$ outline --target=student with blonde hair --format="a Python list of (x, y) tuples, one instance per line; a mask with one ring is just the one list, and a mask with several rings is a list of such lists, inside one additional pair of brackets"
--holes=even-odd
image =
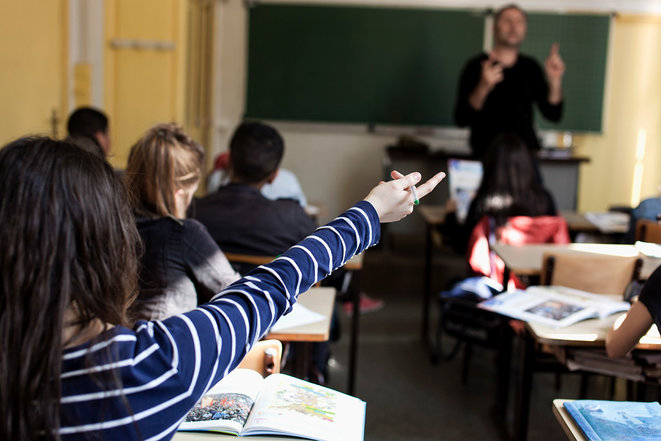
[(147, 131), (131, 150), (124, 178), (136, 218), (137, 225), (143, 244), (142, 265), (140, 271), (140, 291), (132, 310), (138, 319), (161, 319), (190, 310), (205, 302), (240, 277), (234, 270), (204, 226), (194, 219), (186, 219), (186, 211), (197, 188), (202, 175), (203, 149), (175, 124), (158, 124)]

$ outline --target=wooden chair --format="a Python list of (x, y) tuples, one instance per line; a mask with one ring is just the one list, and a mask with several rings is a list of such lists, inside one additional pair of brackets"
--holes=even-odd
[(232, 265), (236, 271), (243, 275), (258, 266), (272, 262), (277, 256), (250, 255), (246, 254), (224, 252), (225, 256)]
[(656, 243), (661, 244), (661, 223), (652, 220), (646, 219), (639, 219), (636, 224), (635, 239), (636, 241), (640, 241)]
[(260, 373), (263, 377), (280, 372), (283, 351), (281, 342), (277, 340), (263, 340), (256, 343), (252, 349), (247, 354), (237, 367), (238, 368), (250, 369)]
[[(631, 282), (639, 280), (642, 263), (642, 259), (632, 256), (615, 256), (593, 255), (586, 253), (544, 253), (542, 263), (542, 270), (540, 281), (542, 285), (548, 285), (563, 286), (593, 293), (603, 294), (623, 295)], [(560, 387), (560, 375), (564, 370), (564, 365), (557, 362), (544, 347), (540, 347), (537, 351), (535, 364), (538, 371), (556, 372), (556, 390)], [(588, 373), (581, 371), (581, 376), (579, 396), (585, 397), (587, 389)], [(611, 383), (611, 391), (614, 387), (614, 383)]]
[(628, 285), (633, 281), (639, 279), (643, 259), (631, 256), (616, 256), (594, 255), (586, 253), (556, 253), (544, 253), (542, 263), (541, 284), (563, 286), (593, 293), (623, 295)]

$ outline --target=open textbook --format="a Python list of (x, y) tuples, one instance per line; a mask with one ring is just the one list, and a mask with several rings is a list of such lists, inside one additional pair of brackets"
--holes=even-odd
[(539, 323), (555, 327), (564, 327), (589, 318), (604, 318), (617, 312), (627, 311), (630, 306), (628, 302), (613, 300), (612, 296), (593, 294), (584, 291), (558, 286), (533, 286), (524, 290), (518, 290), (514, 292), (501, 294), (480, 303), (479, 307), (522, 320)]
[(259, 373), (246, 369), (236, 369), (213, 387), (209, 391), (191, 410), (178, 430), (183, 431), (212, 431), (233, 434), (241, 436), (254, 435), (286, 435), (322, 441), (333, 441), (337, 440), (358, 441), (363, 439), (365, 414), (365, 402), (348, 395), (283, 374), (274, 374), (263, 379)]

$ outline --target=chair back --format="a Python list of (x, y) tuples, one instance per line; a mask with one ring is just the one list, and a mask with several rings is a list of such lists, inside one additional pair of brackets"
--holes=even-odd
[(282, 352), (282, 345), (280, 341), (272, 339), (273, 340), (264, 340), (257, 342), (240, 363), (237, 368), (251, 369), (259, 373), (264, 377), (274, 373), (279, 373), (281, 364)]
[(224, 252), (225, 256), (232, 265), (236, 271), (242, 275), (244, 275), (251, 270), (258, 266), (272, 262), (277, 256), (267, 256), (243, 254), (238, 253)]
[(635, 240), (640, 241), (656, 243), (661, 244), (661, 223), (652, 220), (646, 219), (639, 219), (636, 224)]
[(642, 259), (632, 256), (610, 256), (585, 253), (574, 253), (550, 252), (544, 254), (542, 262), (541, 285), (550, 285), (563, 286), (593, 293), (623, 295), (629, 283), (639, 279), (642, 263)]

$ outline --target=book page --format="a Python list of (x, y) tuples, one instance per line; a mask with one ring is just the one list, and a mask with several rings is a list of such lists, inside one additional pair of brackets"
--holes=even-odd
[(335, 440), (358, 441), (363, 439), (365, 412), (365, 402), (348, 395), (283, 374), (273, 374), (264, 381), (264, 387), (245, 426), (243, 434), (280, 434), (310, 438), (316, 440)]
[(524, 291), (520, 290), (510, 293), (501, 294), (480, 303), (479, 307), (522, 320), (539, 323), (554, 327), (563, 327), (591, 317), (596, 316), (596, 311), (587, 304), (579, 299), (568, 297), (564, 297), (546, 288), (538, 287), (532, 287)]
[(215, 431), (229, 433), (238, 435), (242, 430), (261, 387), (263, 383), (263, 379), (259, 373), (248, 369), (235, 369), (208, 391), (188, 414), (178, 430), (201, 431)]

